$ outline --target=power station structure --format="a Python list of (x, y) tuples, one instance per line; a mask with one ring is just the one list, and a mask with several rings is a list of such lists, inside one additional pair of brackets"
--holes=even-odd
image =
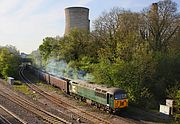
[(66, 23), (65, 30), (65, 35), (68, 35), (69, 34), (71, 30), (76, 28), (80, 30), (82, 30), (89, 31), (90, 27), (89, 13), (89, 9), (84, 7), (67, 7), (69, 8), (65, 8), (65, 15), (66, 21), (65, 19)]

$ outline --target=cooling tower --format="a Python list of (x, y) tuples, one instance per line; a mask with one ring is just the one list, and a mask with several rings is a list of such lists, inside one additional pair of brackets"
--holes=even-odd
[(65, 11), (66, 22), (65, 31), (65, 35), (69, 34), (69, 33), (73, 28), (77, 28), (77, 29), (89, 31), (90, 20), (89, 19), (89, 9), (84, 7), (68, 7), (70, 8), (66, 8)]

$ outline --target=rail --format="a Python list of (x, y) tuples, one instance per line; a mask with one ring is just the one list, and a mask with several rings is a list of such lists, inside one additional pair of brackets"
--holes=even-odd
[[(29, 101), (14, 93), (10, 91), (6, 92), (2, 91), (0, 91), (0, 95), (8, 99), (14, 103), (15, 103), (25, 109), (33, 113), (39, 117), (43, 119), (43, 121), (53, 124), (57, 124), (62, 123), (66, 124), (70, 124), (72, 123), (68, 121), (53, 114), (47, 111), (46, 111), (38, 106)], [(27, 124), (25, 121), (23, 124)]]

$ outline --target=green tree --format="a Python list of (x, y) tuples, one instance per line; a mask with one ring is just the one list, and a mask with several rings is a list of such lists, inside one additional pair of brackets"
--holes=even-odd
[(52, 54), (53, 52), (53, 50), (57, 50), (58, 46), (58, 40), (55, 38), (49, 37), (45, 37), (47, 38), (43, 39), (43, 44), (39, 46), (40, 53), (42, 56), (44, 60), (46, 60), (53, 55), (54, 56), (56, 56)]
[(176, 84), (174, 86), (167, 89), (166, 90), (167, 94), (167, 98), (175, 100), (173, 102), (174, 114), (176, 118), (176, 119), (180, 119), (180, 83), (178, 82), (176, 82)]
[[(11, 49), (9, 49), (5, 47), (6, 48), (1, 48), (0, 51), (0, 72), (3, 77), (6, 78), (9, 76), (16, 77), (18, 77), (18, 69), (21, 62), (20, 61), (20, 56), (16, 54), (19, 52), (12, 52), (14, 53), (10, 52), (13, 50)], [(14, 50), (16, 51), (15, 48)]]

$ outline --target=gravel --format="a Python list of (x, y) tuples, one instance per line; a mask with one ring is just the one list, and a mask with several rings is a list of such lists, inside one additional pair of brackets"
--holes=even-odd
[[(36, 115), (28, 111), (15, 103), (14, 103), (7, 98), (3, 96), (0, 95), (0, 104), (4, 107), (6, 108), (13, 113), (23, 120), (29, 123), (30, 124), (43, 124), (43, 121), (39, 119)], [(0, 89), (1, 91), (4, 90), (2, 91), (6, 90), (0, 81)]]

